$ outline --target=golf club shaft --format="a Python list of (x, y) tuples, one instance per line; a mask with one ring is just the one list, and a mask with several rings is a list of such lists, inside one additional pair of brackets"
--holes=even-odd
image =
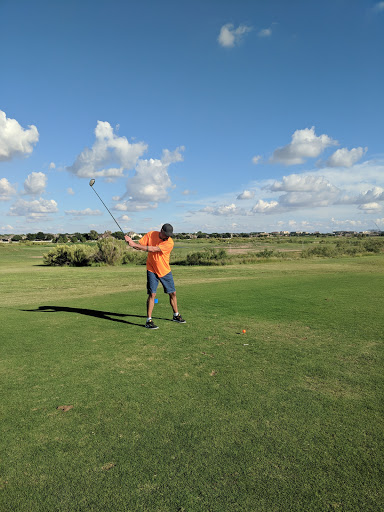
[(102, 203), (113, 219), (119, 228), (120, 230), (123, 234), (124, 236), (124, 233), (122, 229), (114, 217), (97, 192), (93, 187), (93, 184), (91, 187), (98, 197)]

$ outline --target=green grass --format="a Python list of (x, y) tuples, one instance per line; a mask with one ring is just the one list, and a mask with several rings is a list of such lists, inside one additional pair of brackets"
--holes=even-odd
[[(0, 250), (1, 372), (1, 440), (0, 511), (197, 511), (383, 511), (383, 446), (382, 367), (384, 255), (340, 259), (287, 261), (225, 267), (174, 267), (180, 311), (188, 322), (183, 326), (169, 321), (171, 309), (163, 292), (153, 313), (160, 330), (145, 330), (145, 267), (54, 268), (41, 266), (41, 246)], [(56, 408), (62, 405), (74, 405), (67, 413)]]

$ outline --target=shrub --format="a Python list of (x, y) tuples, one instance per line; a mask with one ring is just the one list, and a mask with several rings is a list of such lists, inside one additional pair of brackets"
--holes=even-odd
[(87, 266), (91, 265), (94, 260), (95, 251), (92, 247), (86, 245), (71, 247), (71, 260), (70, 264), (73, 266)]
[(98, 262), (104, 263), (108, 265), (113, 265), (120, 264), (122, 260), (124, 251), (126, 250), (126, 243), (115, 239), (110, 237), (99, 240), (97, 243), (97, 251), (95, 255), (95, 261)]
[(382, 239), (368, 239), (363, 242), (363, 245), (366, 251), (369, 252), (378, 253), (382, 251), (384, 247), (384, 240)]
[(228, 255), (225, 249), (216, 250), (214, 249), (205, 249), (205, 250), (187, 255), (185, 263), (187, 265), (218, 266), (227, 264)]
[(307, 258), (316, 256), (321, 257), (336, 257), (338, 254), (338, 249), (329, 245), (317, 245), (308, 248), (303, 251), (302, 250), (301, 257), (303, 258)]
[(260, 258), (269, 258), (275, 255), (273, 250), (269, 250), (265, 248), (263, 251), (260, 251), (256, 253), (256, 256)]
[(72, 259), (71, 254), (72, 251), (70, 246), (65, 245), (60, 245), (50, 250), (48, 253), (43, 255), (43, 264), (51, 266), (60, 266), (69, 265)]
[(146, 263), (147, 255), (146, 253), (139, 251), (132, 250), (129, 250), (125, 251), (122, 257), (121, 263), (124, 264), (133, 264), (142, 265)]

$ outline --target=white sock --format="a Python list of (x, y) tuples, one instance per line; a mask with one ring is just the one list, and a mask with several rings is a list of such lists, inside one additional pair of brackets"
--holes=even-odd
[(152, 317), (148, 317), (147, 320), (148, 321), (152, 319)]
[(177, 313), (174, 313), (173, 316), (175, 317), (179, 315), (178, 311)]

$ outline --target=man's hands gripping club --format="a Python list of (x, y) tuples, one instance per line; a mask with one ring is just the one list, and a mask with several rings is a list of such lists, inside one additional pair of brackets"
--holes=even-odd
[(135, 242), (127, 235), (125, 235), (125, 239), (129, 246), (134, 249), (137, 250), (147, 252), (161, 252), (161, 251), (160, 247), (156, 246), (144, 246)]

